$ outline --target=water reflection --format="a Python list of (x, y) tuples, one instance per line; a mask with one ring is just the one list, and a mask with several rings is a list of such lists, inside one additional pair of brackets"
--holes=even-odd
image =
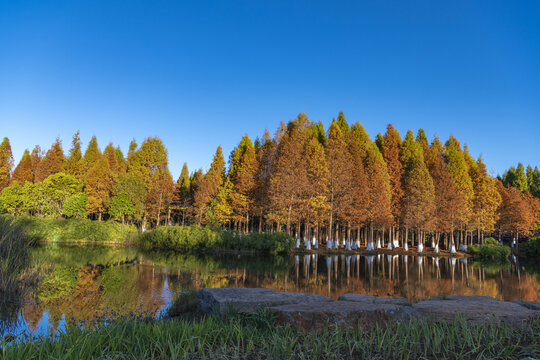
[(297, 255), (281, 257), (240, 255), (202, 256), (119, 247), (48, 245), (33, 250), (34, 268), (40, 275), (39, 285), (13, 320), (1, 324), (0, 336), (8, 333), (41, 335), (61, 331), (68, 321), (92, 320), (125, 315), (133, 312), (155, 314), (166, 307), (173, 294), (182, 290), (209, 287), (261, 287), (284, 291), (315, 293), (334, 298), (349, 292), (370, 294), (378, 296), (402, 296), (413, 302), (438, 295), (462, 294), (469, 295), (487, 295), (506, 300), (540, 301), (540, 279), (537, 265), (522, 264), (516, 257), (512, 262), (483, 264), (465, 259), (382, 254), (366, 256), (354, 255), (337, 255), (327, 256), (315, 254)]

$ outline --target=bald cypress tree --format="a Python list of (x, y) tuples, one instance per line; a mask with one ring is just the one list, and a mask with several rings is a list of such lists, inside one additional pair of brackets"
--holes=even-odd
[(425, 161), (433, 181), (435, 192), (435, 212), (434, 216), (435, 228), (435, 242), (438, 245), (442, 235), (452, 232), (457, 222), (457, 215), (462, 206), (462, 200), (458, 193), (451, 176), (446, 167), (443, 156), (444, 152), (443, 146), (438, 137), (435, 137), (429, 149), (425, 155)]
[[(381, 152), (386, 163), (390, 181), (391, 193), (391, 198), (393, 221), (393, 226), (398, 227), (402, 219), (401, 209), (402, 205), (402, 200), (404, 193), (403, 175), (404, 175), (402, 163), (400, 160), (400, 154), (402, 142), (399, 132), (389, 123), (381, 146)], [(395, 233), (393, 228), (391, 233)]]
[[(460, 227), (460, 242), (464, 242), (464, 236), (463, 232), (470, 219), (472, 211), (472, 203), (474, 192), (472, 182), (468, 172), (468, 166), (458, 141), (454, 136), (450, 136), (449, 140), (446, 143), (444, 155), (448, 170), (453, 180), (454, 185), (461, 199), (462, 204), (457, 214)], [(453, 230), (451, 236), (453, 242)]]
[(9, 140), (6, 136), (0, 144), (0, 191), (10, 185), (11, 178), (11, 174), (13, 166), (13, 157), (11, 148)]
[(302, 217), (307, 227), (306, 232), (306, 238), (308, 233), (313, 237), (316, 233), (318, 242), (320, 235), (320, 226), (324, 224), (328, 216), (329, 207), (327, 198), (329, 181), (329, 172), (325, 154), (325, 149), (317, 137), (313, 135), (306, 144), (305, 153), (305, 157), (307, 161), (307, 179), (308, 183), (305, 195), (303, 199), (304, 203), (302, 207)]
[(307, 172), (307, 162), (304, 156), (304, 151), (306, 142), (311, 132), (310, 124), (306, 114), (299, 114), (297, 118), (289, 122), (286, 128), (280, 127), (276, 133), (275, 140), (277, 144), (276, 152), (275, 169), (272, 173), (269, 185), (269, 196), (271, 207), (269, 214), (269, 218), (278, 224), (278, 231), (281, 224), (285, 224), (287, 232), (291, 235), (292, 229), (292, 224), (296, 223), (300, 220), (303, 198), (308, 183)]
[(56, 139), (55, 143), (54, 143), (41, 160), (37, 168), (36, 173), (36, 181), (41, 181), (45, 180), (48, 176), (62, 172), (63, 168), (64, 160), (64, 155), (60, 139)]
[(37, 178), (39, 165), (40, 164), (43, 157), (43, 154), (39, 145), (36, 145), (32, 151), (30, 155), (32, 162), (32, 174), (33, 178), (32, 180), (34, 183), (39, 181), (38, 180)]
[(483, 242), (483, 237), (484, 233), (493, 233), (498, 217), (497, 210), (502, 200), (499, 192), (496, 187), (496, 180), (488, 175), (486, 167), (481, 158), (479, 158), (475, 165), (470, 167), (470, 174), (473, 186), (474, 194), (472, 202), (473, 209), (471, 219), (471, 228), (477, 230), (477, 240)]
[(25, 149), (22, 157), (19, 163), (13, 172), (12, 178), (12, 182), (18, 184), (23, 185), (27, 182), (33, 182), (32, 165), (32, 160), (28, 149)]
[(83, 161), (83, 173), (85, 177), (89, 170), (101, 156), (101, 152), (99, 148), (96, 136), (92, 136), (90, 141), (84, 154)]
[[(270, 179), (275, 167), (276, 144), (273, 140), (268, 130), (266, 129), (261, 140), (261, 145), (256, 154), (257, 158), (257, 170), (255, 174), (254, 205), (254, 210), (258, 215), (258, 227), (259, 233), (263, 228), (263, 224), (266, 224), (265, 216), (268, 212), (270, 207), (269, 194), (269, 189)], [(323, 131), (323, 137), (325, 137), (324, 130)]]
[(207, 213), (210, 204), (214, 200), (225, 180), (225, 161), (223, 156), (222, 147), (218, 146), (209, 170), (198, 183), (194, 197), (194, 206), (198, 223), (201, 224), (207, 223), (209, 219)]
[(97, 214), (98, 220), (102, 220), (102, 214), (106, 212), (108, 200), (109, 200), (113, 183), (113, 179), (109, 165), (106, 158), (104, 156), (100, 156), (97, 161), (95, 161), (88, 171), (85, 180), (85, 192), (87, 196), (87, 202), (86, 209), (91, 214)]
[(328, 234), (334, 237), (334, 226), (336, 221), (346, 222), (346, 227), (351, 228), (345, 218), (354, 205), (352, 201), (353, 187), (353, 181), (352, 174), (353, 170), (352, 163), (345, 139), (338, 123), (332, 122), (328, 130), (326, 149), (326, 160), (328, 167), (329, 178), (328, 185), (328, 192), (327, 196), (329, 207)]
[(233, 211), (233, 220), (241, 227), (245, 223), (245, 231), (248, 231), (250, 219), (250, 213), (253, 209), (255, 185), (255, 175), (258, 167), (255, 149), (247, 133), (242, 138), (239, 144), (234, 150), (232, 154), (229, 176), (232, 185), (232, 189), (230, 193), (231, 203)]
[(191, 182), (188, 170), (187, 163), (184, 163), (178, 181), (176, 182), (175, 189), (173, 196), (173, 208), (178, 221), (185, 225), (188, 212), (192, 203), (191, 190)]
[(79, 135), (79, 130), (74, 135), (72, 141), (72, 145), (69, 151), (69, 155), (66, 159), (64, 165), (64, 171), (68, 174), (72, 175), (81, 180), (84, 176), (84, 165), (82, 156), (80, 136)]
[(433, 225), (433, 216), (435, 212), (435, 190), (431, 176), (424, 161), (423, 152), (420, 143), (415, 141), (413, 132), (409, 129), (401, 148), (401, 157), (404, 173), (404, 194), (402, 202), (402, 220), (405, 227), (417, 230), (418, 246), (423, 245), (424, 236), (425, 232), (431, 230)]

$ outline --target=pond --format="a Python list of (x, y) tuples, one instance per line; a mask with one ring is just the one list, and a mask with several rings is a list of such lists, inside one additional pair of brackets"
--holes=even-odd
[(463, 294), (468, 295), (487, 295), (504, 300), (540, 301), (540, 270), (537, 263), (526, 263), (515, 258), (505, 263), (494, 264), (474, 262), (469, 259), (439, 258), (399, 255), (348, 256), (344, 255), (299, 255), (277, 256), (249, 255), (205, 255), (181, 254), (169, 251), (125, 247), (49, 244), (32, 249), (33, 268), (39, 275), (39, 283), (18, 311), (0, 320), (0, 338), (9, 333), (18, 337), (54, 334), (64, 329), (68, 321), (80, 322), (111, 318), (137, 313), (159, 316), (177, 292), (208, 287), (262, 287), (282, 291), (320, 294), (335, 299), (344, 293), (364, 293), (379, 296), (402, 296), (413, 302), (439, 295)]

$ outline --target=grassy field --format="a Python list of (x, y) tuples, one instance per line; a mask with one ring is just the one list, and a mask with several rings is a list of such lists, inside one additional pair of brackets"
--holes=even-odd
[(459, 320), (449, 324), (438, 324), (417, 320), (392, 327), (367, 331), (356, 329), (342, 330), (327, 326), (322, 332), (303, 332), (289, 326), (280, 326), (270, 313), (261, 312), (256, 314), (202, 317), (197, 318), (137, 319), (133, 318), (114, 321), (107, 325), (101, 324), (90, 330), (83, 330), (75, 325), (68, 327), (65, 332), (56, 338), (49, 337), (34, 339), (8, 345), (1, 342), (0, 359), (225, 359), (521, 359), (529, 357), (540, 358), (540, 322), (516, 328), (491, 324), (468, 326)]

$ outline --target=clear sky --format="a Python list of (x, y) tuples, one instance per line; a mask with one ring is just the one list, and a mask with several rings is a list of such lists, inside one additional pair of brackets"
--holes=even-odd
[(222, 144), (226, 157), (246, 132), (254, 139), (267, 128), (273, 133), (281, 120), (287, 121), (305, 111), (311, 120), (322, 120), (326, 126), (343, 109), (349, 123), (361, 121), (373, 138), (391, 122), (404, 137), (406, 130), (424, 128), (429, 139), (436, 133), (445, 141), (451, 132), (463, 143), (467, 142), (474, 157), (482, 154), (490, 172), (499, 173), (518, 162), (540, 166), (540, 2), (536, 1), (314, 1), (102, 1), (0, 1), (0, 137), (9, 136), (17, 164), (24, 150), (38, 144), (46, 150), (59, 135), (67, 153), (73, 133), (79, 128), (85, 149), (90, 137), (95, 134), (102, 150), (110, 140), (126, 151), (132, 137), (140, 143), (147, 136), (160, 136), (168, 149), (170, 169), (176, 180), (184, 161), (191, 170), (200, 167), (207, 169), (217, 145)]

